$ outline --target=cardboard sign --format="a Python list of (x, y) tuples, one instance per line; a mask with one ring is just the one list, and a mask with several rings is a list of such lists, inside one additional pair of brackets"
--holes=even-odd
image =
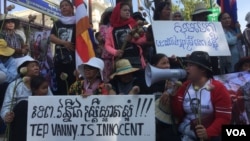
[(28, 112), (27, 135), (27, 141), (80, 141), (84, 140), (91, 141), (140, 141), (140, 140), (147, 141), (155, 141), (155, 112), (154, 95), (112, 95), (108, 96), (90, 96), (86, 98), (79, 96), (30, 96), (28, 100)]
[(220, 22), (204, 22), (184, 21), (153, 21), (152, 24), (154, 39), (157, 53), (163, 53), (169, 56), (175, 55), (179, 57), (186, 57), (187, 54), (191, 54), (194, 51), (206, 51), (211, 56), (229, 56), (231, 55), (225, 35), (222, 27)]

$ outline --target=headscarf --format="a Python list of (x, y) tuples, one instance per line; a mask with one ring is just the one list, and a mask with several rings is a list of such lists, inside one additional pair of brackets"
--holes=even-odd
[(62, 16), (60, 19), (60, 21), (64, 24), (76, 24), (76, 17), (75, 16), (65, 17), (67, 16)]
[(116, 27), (121, 27), (129, 24), (130, 25), (133, 27), (136, 25), (136, 21), (131, 17), (129, 19), (125, 20), (121, 19), (120, 14), (121, 7), (121, 3), (118, 3), (115, 7), (112, 13), (110, 21), (111, 25), (111, 26), (115, 28)]

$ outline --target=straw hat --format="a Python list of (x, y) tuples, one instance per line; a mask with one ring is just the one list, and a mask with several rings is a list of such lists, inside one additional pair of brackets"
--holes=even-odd
[(15, 50), (12, 48), (7, 46), (7, 43), (4, 39), (0, 39), (0, 55), (5, 56), (10, 56), (14, 54)]
[(191, 14), (194, 15), (195, 15), (203, 13), (211, 14), (212, 12), (208, 9), (207, 8), (205, 4), (203, 3), (198, 3), (195, 5), (195, 9), (193, 13)]
[(111, 75), (110, 78), (111, 79), (113, 79), (115, 76), (119, 75), (123, 75), (134, 72), (139, 70), (139, 68), (133, 68), (131, 64), (128, 59), (121, 59), (116, 62), (116, 67), (115, 65), (116, 69), (116, 72)]
[(171, 118), (171, 111), (170, 106), (162, 105), (160, 102), (160, 98), (158, 98), (157, 100), (156, 98), (155, 105), (155, 115), (156, 119), (164, 123), (168, 124), (172, 124), (173, 122)]
[(20, 20), (19, 19), (7, 17), (8, 18), (2, 19), (0, 20), (0, 24), (1, 26), (3, 22), (6, 23), (11, 21), (15, 23), (15, 29), (17, 29), (18, 28), (20, 24)]
[(81, 75), (84, 76), (84, 66), (86, 65), (99, 69), (102, 81), (103, 79), (103, 75), (104, 63), (102, 59), (95, 57), (93, 57), (89, 59), (89, 61), (78, 66), (78, 69)]

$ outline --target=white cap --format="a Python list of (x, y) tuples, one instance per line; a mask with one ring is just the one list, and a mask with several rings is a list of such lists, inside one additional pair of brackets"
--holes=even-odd
[(93, 67), (98, 68), (100, 72), (101, 78), (103, 81), (103, 75), (104, 63), (102, 59), (95, 57), (93, 57), (89, 59), (89, 61), (78, 66), (78, 69), (81, 75), (84, 76), (84, 65), (92, 66)]
[(32, 62), (33, 61), (38, 62), (30, 56), (28, 55), (18, 58), (16, 58), (17, 65), (17, 69), (18, 68), (24, 63), (28, 61)]

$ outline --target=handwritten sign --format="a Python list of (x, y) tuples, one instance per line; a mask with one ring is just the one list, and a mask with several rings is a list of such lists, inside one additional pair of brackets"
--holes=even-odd
[(188, 54), (190, 54), (194, 51), (204, 51), (208, 52), (210, 56), (229, 56), (231, 55), (225, 36), (223, 29), (220, 22), (202, 22), (182, 21), (153, 21), (152, 24), (153, 31), (156, 49), (156, 53), (163, 53), (169, 56), (175, 55), (180, 57), (184, 57)]
[(112, 95), (108, 96), (91, 96), (83, 99), (81, 96), (33, 96), (29, 97), (28, 112), (27, 137), (27, 141), (46, 141), (50, 140), (69, 141), (80, 141), (84, 140), (91, 141), (137, 141), (135, 140), (151, 141), (155, 141), (155, 130), (154, 97), (153, 95), (133, 95), (135, 96), (127, 95)]

